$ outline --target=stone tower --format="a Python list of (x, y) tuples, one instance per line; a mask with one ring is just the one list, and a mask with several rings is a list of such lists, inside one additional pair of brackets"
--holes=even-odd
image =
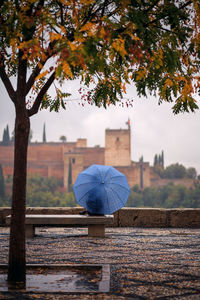
[(105, 165), (118, 166), (130, 166), (131, 164), (131, 135), (130, 120), (128, 120), (127, 125), (128, 125), (128, 129), (106, 129), (105, 140)]

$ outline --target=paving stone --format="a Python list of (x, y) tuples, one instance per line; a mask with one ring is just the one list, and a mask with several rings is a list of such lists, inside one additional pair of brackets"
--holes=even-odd
[[(86, 295), (76, 294), (59, 295), (43, 294), (37, 294), (29, 295), (29, 298), (25, 295), (21, 294), (19, 299), (37, 299), (40, 295), (40, 299), (151, 299), (200, 299), (200, 229), (156, 228), (131, 228), (107, 228), (106, 233), (106, 238), (93, 238), (87, 236), (87, 229), (83, 228), (37, 228), (36, 233), (36, 237), (27, 241), (27, 263), (34, 264), (34, 263), (51, 264), (55, 263), (66, 264), (109, 264), (111, 269), (111, 283), (110, 292), (96, 295), (90, 294)], [(0, 230), (0, 243), (1, 247), (0, 256), (0, 263), (7, 263), (8, 257), (9, 229), (1, 227)], [(4, 293), (0, 295), (0, 299), (18, 299), (16, 298), (10, 294)]]

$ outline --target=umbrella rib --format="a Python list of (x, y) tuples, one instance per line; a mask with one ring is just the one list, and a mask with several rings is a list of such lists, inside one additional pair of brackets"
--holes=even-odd
[[(109, 167), (105, 174), (105, 180), (106, 178), (108, 173), (109, 173), (110, 170)], [(112, 177), (111, 176), (111, 178), (112, 178)]]
[(84, 194), (82, 196), (79, 200), (79, 203), (85, 196), (86, 195), (89, 193), (90, 193), (91, 189), (94, 189), (92, 188), (89, 190)]
[(86, 172), (83, 174), (83, 173), (81, 174), (85, 176), (86, 175), (92, 177), (94, 177), (94, 175)]
[(102, 175), (98, 167), (96, 166), (95, 166), (100, 176), (102, 182)]
[(131, 189), (127, 186), (126, 188), (125, 186), (118, 183), (113, 183), (111, 182), (106, 184), (110, 185), (108, 184), (119, 186), (124, 189), (127, 190)]
[(113, 193), (117, 195), (119, 201), (120, 201), (123, 207), (124, 204), (116, 191), (111, 187), (110, 189), (114, 192)]
[(86, 184), (97, 183), (99, 183), (99, 181), (90, 181), (88, 182), (80, 183), (79, 182), (78, 187)]

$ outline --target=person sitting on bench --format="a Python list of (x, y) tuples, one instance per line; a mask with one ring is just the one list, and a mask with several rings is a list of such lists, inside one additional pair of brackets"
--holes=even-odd
[(82, 212), (79, 213), (82, 215), (87, 214), (91, 216), (104, 216), (103, 211), (103, 206), (102, 199), (100, 194), (100, 190), (95, 188), (88, 193), (88, 199), (86, 201), (86, 210), (85, 210)]

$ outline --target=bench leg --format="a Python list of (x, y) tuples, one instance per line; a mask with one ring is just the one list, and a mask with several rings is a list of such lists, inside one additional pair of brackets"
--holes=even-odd
[(33, 225), (27, 224), (29, 225), (25, 225), (25, 232), (26, 238), (30, 238), (34, 237), (35, 233), (35, 227)]
[(88, 225), (88, 236), (93, 237), (105, 237), (105, 225), (97, 224), (94, 225), (92, 224), (90, 225)]

